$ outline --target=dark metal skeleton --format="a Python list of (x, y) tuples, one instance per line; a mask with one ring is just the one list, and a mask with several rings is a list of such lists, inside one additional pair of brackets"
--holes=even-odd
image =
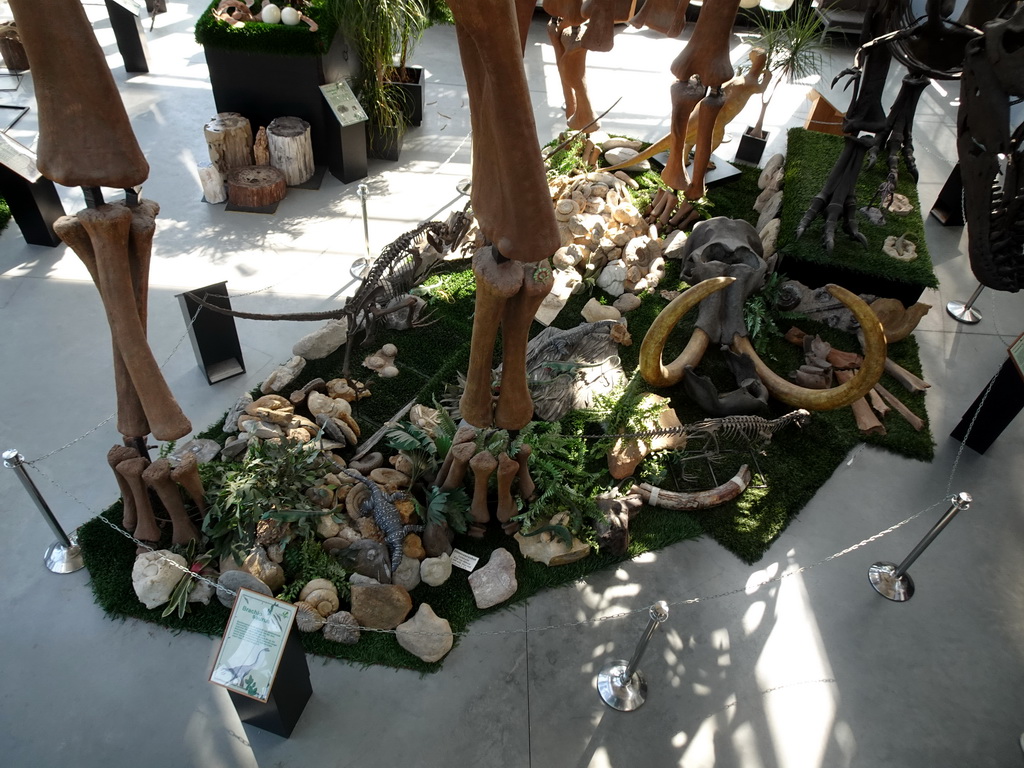
[[(960, 156), (972, 270), (984, 285), (1001, 290), (1018, 291), (1024, 281), (1024, 237), (1016, 214), (1024, 195), (1018, 171), (1021, 129), (1011, 132), (1009, 125), (1009, 103), (1024, 96), (1024, 62), (1021, 55), (1024, 5), (1008, 0), (970, 0), (957, 20), (950, 18), (955, 6), (953, 0), (926, 0), (925, 14), (915, 19), (908, 0), (875, 0), (868, 9), (854, 66), (839, 74), (832, 83), (849, 76), (854, 95), (844, 121), (845, 147), (820, 193), (812, 200), (796, 231), (799, 238), (819, 215), (825, 218), (823, 243), (830, 252), (834, 247), (836, 226), (866, 246), (856, 221), (855, 185), (866, 154), (873, 163), (885, 146), (889, 173), (874, 197), (885, 205), (896, 187), (899, 154), (916, 182), (917, 170), (913, 152), (912, 128), (917, 102), (929, 79), (962, 80), (958, 128), (958, 151)], [(882, 109), (881, 96), (893, 57), (909, 70), (888, 117)]]
[[(186, 294), (205, 309), (243, 319), (264, 320), (319, 321), (348, 318), (349, 335), (342, 368), (343, 375), (347, 377), (350, 371), (351, 340), (356, 330), (363, 329), (365, 333), (364, 344), (373, 343), (381, 319), (404, 312), (405, 327), (424, 325), (427, 317), (416, 317), (417, 299), (408, 292), (423, 282), (447, 252), (454, 252), (459, 248), (469, 228), (470, 218), (467, 211), (454, 212), (447, 221), (428, 221), (403, 234), (387, 246), (374, 261), (356, 292), (342, 308), (317, 312), (272, 314), (256, 313), (227, 309), (213, 305), (193, 293)], [(423, 254), (428, 244), (434, 249), (433, 258), (424, 258)]]

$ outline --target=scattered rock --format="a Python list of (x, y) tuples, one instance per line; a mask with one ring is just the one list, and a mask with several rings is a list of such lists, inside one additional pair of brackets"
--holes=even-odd
[[(640, 152), (635, 149), (625, 146), (618, 146), (605, 151), (604, 158), (612, 166), (629, 163), (639, 156)], [(646, 160), (642, 160), (622, 168), (627, 172), (638, 173), (650, 170), (650, 163)]]
[(783, 192), (778, 190), (765, 205), (762, 210), (755, 229), (760, 233), (770, 221), (778, 216), (781, 210), (783, 199)]
[[(523, 556), (551, 567), (568, 564), (579, 560), (587, 556), (590, 552), (590, 546), (571, 535), (570, 545), (566, 545), (565, 540), (553, 531), (546, 531), (530, 536), (525, 536), (517, 532), (514, 537), (520, 547), (520, 552)], [(552, 517), (550, 524), (563, 524)]]
[(132, 571), (132, 584), (137, 597), (149, 610), (169, 602), (171, 593), (185, 573), (172, 563), (176, 563), (187, 568), (187, 564), (182, 556), (173, 553), (168, 550), (146, 551), (136, 557)]
[(225, 607), (232, 608), (238, 589), (245, 588), (269, 596), (273, 596), (270, 588), (257, 578), (246, 571), (236, 570), (230, 570), (220, 574), (218, 581), (217, 598)]
[(433, 524), (428, 521), (425, 526), (424, 530), (421, 537), (424, 551), (427, 557), (437, 557), (443, 554), (450, 554), (453, 550), (452, 544), (454, 537), (454, 532), (446, 525), (441, 525)]
[(246, 558), (243, 564), (244, 569), (264, 583), (275, 593), (282, 589), (285, 583), (285, 576), (283, 568), (271, 560), (263, 547), (257, 546)]
[(603, 305), (595, 298), (591, 298), (583, 308), (580, 313), (587, 322), (597, 322), (605, 320), (609, 320), (618, 321), (621, 317), (621, 313), (613, 306)]
[(687, 234), (681, 230), (675, 230), (667, 235), (662, 244), (663, 256), (667, 259), (673, 258), (678, 259), (682, 258), (683, 254), (683, 247), (687, 238)]
[(784, 168), (785, 158), (783, 154), (775, 154), (766, 161), (758, 180), (758, 187), (763, 190), (771, 186), (772, 180), (780, 170)]
[(888, 236), (883, 245), (882, 249), (885, 254), (900, 261), (907, 262), (912, 261), (918, 257), (915, 244), (903, 236)]
[(420, 571), (420, 565), (419, 561), (413, 558), (403, 557), (398, 567), (392, 576), (391, 583), (402, 587), (411, 592), (421, 582)]
[(238, 432), (239, 428), (237, 423), (239, 416), (246, 412), (247, 407), (253, 403), (253, 398), (250, 392), (245, 392), (239, 398), (226, 415), (222, 427), (224, 432), (230, 434), (234, 434)]
[(771, 261), (776, 254), (778, 237), (781, 231), (781, 219), (775, 218), (770, 221), (760, 233), (760, 238), (762, 242), (763, 252), (764, 259), (771, 265)]
[(221, 445), (214, 440), (201, 438), (196, 438), (178, 446), (171, 453), (168, 458), (172, 466), (178, 466), (185, 454), (193, 454), (199, 464), (213, 461), (221, 451)]
[(610, 295), (617, 296), (621, 295), (625, 290), (625, 283), (627, 276), (627, 265), (620, 259), (611, 261), (605, 266), (597, 280), (597, 285)]
[(886, 209), (892, 213), (899, 216), (905, 216), (913, 212), (914, 208), (907, 196), (900, 193), (894, 193), (891, 201)]
[(265, 394), (283, 391), (293, 384), (305, 366), (305, 359), (296, 355), (272, 372), (262, 384), (259, 390)]
[(370, 472), (384, 464), (384, 458), (381, 453), (376, 451), (368, 454), (361, 459), (357, 460), (352, 460), (349, 464), (349, 468), (354, 470), (365, 476), (369, 476)]
[(439, 586), (447, 581), (450, 576), (452, 571), (451, 559), (448, 553), (444, 553), (439, 556), (424, 559), (420, 565), (420, 577), (423, 582), (434, 587)]
[(449, 621), (437, 616), (428, 604), (422, 603), (413, 618), (397, 626), (396, 639), (401, 647), (426, 662), (437, 662), (453, 648), (454, 638)]
[(327, 618), (326, 622), (323, 627), (323, 633), (325, 638), (333, 642), (349, 645), (357, 643), (361, 635), (358, 622), (352, 613), (345, 611), (338, 611)]
[[(403, 554), (404, 558), (420, 561), (426, 557), (426, 552), (420, 536), (414, 533), (410, 533), (405, 538), (403, 542)], [(409, 524), (404, 521), (403, 524)]]
[(345, 343), (348, 337), (348, 318), (343, 318), (328, 320), (325, 325), (302, 338), (292, 347), (292, 354), (306, 359), (321, 359), (327, 357)]
[(381, 583), (387, 583), (391, 581), (390, 566), (390, 557), (386, 545), (377, 541), (366, 539), (362, 539), (353, 543), (339, 553), (338, 560), (346, 570), (353, 571), (377, 580)]
[(507, 600), (514, 595), (518, 587), (515, 572), (515, 561), (512, 555), (504, 548), (499, 548), (493, 551), (487, 564), (471, 574), (468, 579), (477, 607), (483, 609), (491, 607)]
[(412, 607), (412, 601), (407, 591), (400, 586), (391, 584), (381, 585), (353, 585), (351, 589), (351, 612), (361, 627), (377, 629), (394, 629), (404, 621)]

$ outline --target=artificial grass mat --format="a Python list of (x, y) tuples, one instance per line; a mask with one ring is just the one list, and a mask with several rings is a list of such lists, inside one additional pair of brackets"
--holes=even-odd
[[(934, 444), (928, 428), (917, 433), (894, 413), (886, 420), (887, 436), (862, 436), (848, 407), (836, 411), (813, 414), (808, 426), (780, 431), (762, 455), (726, 454), (718, 468), (683, 466), (674, 460), (666, 461), (660, 487), (689, 490), (716, 485), (733, 475), (742, 462), (758, 474), (741, 498), (710, 510), (690, 513), (647, 507), (630, 522), (631, 546), (625, 558), (597, 552), (573, 564), (551, 568), (520, 557), (516, 542), (494, 526), (482, 541), (458, 535), (454, 546), (480, 557), (483, 565), (494, 548), (503, 546), (516, 558), (518, 591), (503, 607), (525, 600), (542, 589), (570, 584), (613, 564), (704, 533), (747, 563), (755, 563), (857, 443), (867, 442), (913, 459), (932, 460)], [(354, 413), (367, 437), (411, 400), (431, 405), (467, 366), (474, 299), (472, 273), (464, 263), (429, 279), (434, 323), (411, 331), (382, 331), (372, 348), (388, 342), (396, 344), (401, 375), (394, 379), (364, 378), (373, 396), (357, 403)], [(80, 528), (79, 538), (98, 604), (110, 615), (157, 622), (171, 629), (221, 634), (229, 612), (214, 599), (210, 606), (194, 608), (184, 619), (159, 617), (163, 608), (148, 610), (135, 598), (130, 576), (135, 550), (132, 542), (96, 518)], [(327, 641), (321, 634), (301, 636), (306, 651), (362, 664), (379, 664), (428, 672), (437, 670), (444, 662), (426, 663), (401, 648), (392, 634), (366, 632), (358, 643), (349, 647)], [(455, 568), (450, 580), (437, 589), (422, 585), (411, 593), (415, 606), (425, 601), (459, 633), (486, 612), (475, 607), (465, 572)], [(713, 214), (747, 218), (759, 171), (747, 168), (738, 182), (712, 191)], [(657, 293), (644, 295), (641, 307), (627, 315), (633, 345), (619, 349), (625, 371), (635, 371), (642, 336), (668, 300)], [(766, 339), (763, 357), (782, 376), (802, 363), (802, 350), (776, 335)], [(638, 385), (669, 398), (684, 425), (706, 417), (686, 399), (681, 386), (653, 390), (634, 377)], [(921, 374), (917, 345), (912, 336), (889, 347), (889, 357), (915, 374)], [(308, 361), (302, 380), (339, 376), (343, 349), (322, 360)], [(805, 332), (819, 334), (839, 349), (858, 352), (856, 339), (812, 322), (798, 322)], [(664, 352), (666, 360), (676, 356), (689, 338), (697, 312), (692, 312), (677, 328)], [(553, 324), (565, 328), (575, 326), (590, 294), (573, 296)], [(910, 395), (885, 375), (881, 382), (927, 423), (923, 394)], [(730, 386), (720, 357), (710, 350), (700, 368), (721, 386)], [(679, 288), (679, 263), (671, 261), (660, 289)], [(600, 431), (600, 425), (570, 418), (565, 421), (588, 434)], [(222, 440), (225, 436), (218, 421), (200, 436)], [(371, 348), (353, 349), (352, 370), (363, 372), (358, 363)], [(112, 522), (120, 522), (120, 501), (105, 513)], [(790, 409), (773, 401), (770, 416), (780, 416)], [(594, 295), (610, 303), (614, 299), (595, 288)]]

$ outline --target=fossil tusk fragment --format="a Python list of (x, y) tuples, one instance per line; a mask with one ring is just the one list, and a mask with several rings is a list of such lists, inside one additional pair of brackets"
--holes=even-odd
[(734, 499), (745, 491), (751, 479), (751, 474), (747, 465), (742, 465), (733, 478), (713, 489), (697, 492), (677, 492), (667, 491), (645, 483), (633, 486), (631, 492), (637, 492), (649, 506), (684, 511), (707, 509)]

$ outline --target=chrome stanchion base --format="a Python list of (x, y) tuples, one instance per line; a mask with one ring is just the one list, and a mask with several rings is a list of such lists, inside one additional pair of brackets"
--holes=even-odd
[(612, 662), (599, 673), (597, 680), (598, 692), (605, 704), (619, 711), (633, 711), (640, 707), (645, 701), (647, 694), (647, 684), (641, 672), (637, 670), (630, 680), (623, 682), (622, 677), (628, 667), (628, 662), (623, 660)]
[(909, 574), (905, 573), (899, 577), (894, 576), (898, 565), (888, 562), (876, 562), (869, 569), (869, 580), (873, 588), (881, 595), (892, 601), (901, 602), (909, 600), (913, 595), (915, 590), (914, 583)]
[(982, 320), (982, 316), (980, 312), (972, 307), (962, 302), (956, 301), (947, 302), (946, 310), (949, 315), (959, 322), (966, 324), (977, 324)]
[(84, 562), (75, 536), (73, 534), (68, 537), (72, 545), (68, 548), (58, 541), (51, 544), (47, 549), (44, 555), (44, 563), (48, 570), (55, 573), (65, 574), (74, 572), (84, 568)]

